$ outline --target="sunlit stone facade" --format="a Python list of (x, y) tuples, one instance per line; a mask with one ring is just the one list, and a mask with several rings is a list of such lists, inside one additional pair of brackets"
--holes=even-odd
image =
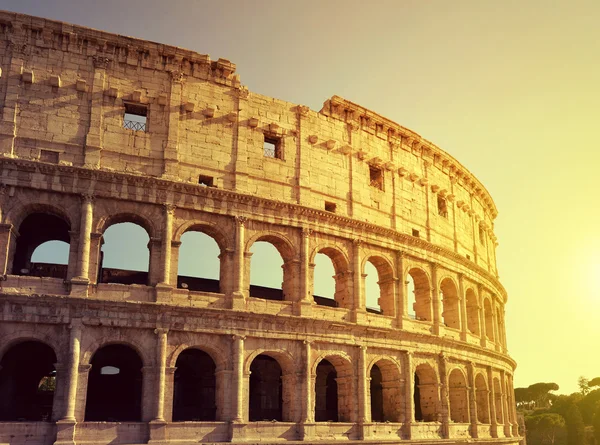
[[(305, 441), (438, 442), (518, 443), (512, 376), (516, 365), (507, 353), (504, 323), (505, 290), (497, 279), (493, 223), (497, 210), (485, 187), (455, 159), (414, 132), (335, 95), (319, 111), (252, 93), (241, 85), (233, 63), (177, 48), (115, 35), (58, 22), (6, 12), (0, 14), (0, 172), (0, 268), (0, 444), (102, 444)], [(149, 265), (146, 273), (104, 268), (101, 248), (105, 229), (120, 222), (133, 222), (148, 232)], [(220, 280), (204, 280), (178, 276), (179, 249), (183, 233), (201, 231), (214, 239), (220, 251)], [(251, 247), (258, 241), (273, 243), (284, 262), (282, 290), (250, 287)], [(335, 270), (335, 295), (314, 297), (314, 258), (319, 252), (329, 256)], [(70, 244), (67, 265), (32, 263), (34, 249), (51, 239)], [(376, 268), (379, 292), (378, 308), (367, 308), (365, 278), (367, 262)]]

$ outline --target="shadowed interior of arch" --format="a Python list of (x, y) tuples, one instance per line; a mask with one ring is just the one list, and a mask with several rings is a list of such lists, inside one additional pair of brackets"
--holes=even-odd
[(315, 388), (315, 422), (322, 422), (329, 421), (338, 422), (338, 396), (337, 373), (335, 367), (327, 360), (322, 360), (318, 365), (316, 369)]
[(131, 222), (121, 222), (108, 227), (103, 234), (103, 242), (101, 251), (99, 281), (105, 283), (136, 284), (148, 285), (149, 265), (150, 260), (149, 243), (150, 239), (146, 230), (139, 225)]
[(209, 354), (198, 349), (192, 348), (183, 351), (178, 357), (176, 363), (176, 370), (174, 376), (173, 407), (173, 421), (216, 421), (216, 366)]
[(267, 241), (257, 241), (251, 245), (250, 252), (252, 252), (250, 270), (250, 287), (249, 292), (251, 297), (272, 300), (277, 300), (281, 301), (285, 299), (283, 290), (284, 282), (283, 259), (275, 246), (271, 243)]
[(191, 290), (217, 293), (221, 292), (220, 287), (220, 250), (218, 245), (212, 237), (202, 232), (191, 230), (181, 236), (181, 245), (179, 251), (178, 266), (177, 287)]
[(54, 394), (56, 382), (55, 378), (56, 372), (54, 366), (57, 360), (55, 353), (50, 347), (38, 341), (24, 341), (13, 346), (6, 352), (0, 361), (0, 421), (51, 421)]
[(28, 215), (20, 225), (18, 230), (19, 234), (16, 245), (13, 262), (13, 273), (19, 275), (29, 275), (67, 279), (70, 236), (70, 226), (65, 220), (52, 214), (39, 212)]
[(283, 421), (283, 409), (282, 372), (281, 365), (273, 358), (264, 354), (260, 354), (253, 361), (250, 368), (249, 409), (249, 421), (269, 421), (274, 420), (279, 421)]

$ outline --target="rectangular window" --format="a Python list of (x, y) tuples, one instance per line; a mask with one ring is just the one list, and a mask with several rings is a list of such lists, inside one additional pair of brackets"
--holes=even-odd
[(40, 149), (40, 156), (39, 160), (43, 162), (58, 164), (59, 160), (59, 152), (54, 151), (50, 150), (46, 150), (42, 149), (41, 151)]
[(283, 159), (283, 156), (281, 142), (281, 138), (275, 137), (265, 135), (264, 137), (263, 150), (264, 156), (269, 158), (278, 159)]
[(374, 187), (380, 190), (383, 190), (383, 173), (381, 169), (377, 167), (373, 166), (369, 166), (370, 180), (370, 186)]
[(143, 105), (135, 104), (125, 103), (125, 110), (123, 124), (124, 128), (136, 131), (140, 131), (147, 132), (147, 107)]
[(325, 210), (329, 212), (334, 213), (336, 212), (336, 204), (334, 203), (325, 201)]
[(415, 229), (412, 229), (412, 236), (419, 238), (420, 237), (420, 233), (419, 230)]
[(214, 187), (214, 178), (209, 176), (201, 175), (199, 175), (199, 184), (208, 187)]
[(437, 197), (438, 214), (444, 218), (448, 218), (448, 209), (447, 202), (445, 198), (439, 195)]

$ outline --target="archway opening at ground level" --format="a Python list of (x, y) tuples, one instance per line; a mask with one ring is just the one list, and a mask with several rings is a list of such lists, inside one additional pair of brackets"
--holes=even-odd
[(173, 421), (216, 421), (216, 379), (215, 375), (216, 367), (212, 358), (205, 352), (198, 349), (186, 349), (177, 358), (174, 379), (173, 408)]
[(131, 347), (120, 344), (113, 344), (101, 348), (93, 355), (91, 362), (92, 367), (89, 374), (85, 417), (85, 421), (107, 421), (111, 422), (124, 421), (141, 421), (142, 389), (142, 362), (139, 356)]
[(6, 352), (0, 361), (0, 421), (50, 421), (52, 416), (53, 401), (56, 381), (55, 377), (56, 373), (54, 366), (57, 360), (53, 349), (45, 344), (38, 341), (24, 341), (13, 346)]
[(249, 421), (283, 421), (282, 370), (278, 362), (273, 358), (263, 354), (256, 357), (253, 361), (250, 368)]
[(315, 385), (315, 421), (319, 422), (326, 421), (338, 422), (338, 396), (337, 373), (335, 367), (327, 360), (322, 360), (317, 367)]

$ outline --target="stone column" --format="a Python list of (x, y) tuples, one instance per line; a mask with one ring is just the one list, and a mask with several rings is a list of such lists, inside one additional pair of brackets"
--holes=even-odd
[(406, 291), (404, 272), (404, 253), (399, 249), (396, 253), (396, 277), (397, 275), (396, 284), (396, 329), (403, 329), (403, 319), (406, 313), (406, 296), (405, 289)]
[(297, 305), (295, 312), (298, 315), (310, 316), (310, 307), (314, 301), (311, 292), (310, 280), (314, 269), (314, 264), (311, 268), (310, 260), (309, 243), (312, 232), (312, 229), (302, 228), (301, 245), (301, 250), (300, 255), (301, 259), (300, 268), (300, 282), (298, 300), (295, 304)]
[(469, 405), (471, 429), (471, 437), (476, 438), (478, 437), (478, 419), (477, 406), (476, 395), (475, 378), (475, 374), (474, 363), (470, 362), (467, 367), (468, 380), (469, 390)]
[(244, 344), (245, 336), (233, 335), (233, 369), (233, 397), (232, 401), (233, 413), (233, 421), (239, 423), (244, 421), (243, 417), (244, 383), (243, 363), (244, 361)]
[(75, 411), (77, 396), (77, 385), (79, 372), (80, 358), (80, 348), (82, 328), (82, 324), (80, 319), (73, 319), (69, 327), (70, 331), (68, 374), (68, 384), (65, 396), (66, 402), (66, 408), (64, 416), (61, 420), (63, 422), (76, 422)]
[(404, 423), (404, 439), (411, 439), (411, 426), (414, 421), (414, 382), (413, 359), (413, 352), (403, 351), (404, 359), (405, 390)]
[(480, 336), (481, 340), (480, 344), (483, 348), (487, 346), (487, 330), (485, 317), (484, 313), (483, 294), (483, 286), (480, 284), (478, 284), (478, 312), (480, 331)]
[(162, 254), (163, 260), (162, 283), (166, 285), (170, 285), (171, 269), (171, 249), (173, 218), (175, 210), (175, 206), (168, 204), (164, 206), (165, 210), (164, 230), (163, 237)]
[(184, 78), (183, 74), (179, 72), (171, 72), (171, 81), (167, 112), (168, 128), (167, 142), (164, 148), (163, 155), (163, 177), (167, 179), (173, 179), (177, 178), (178, 172), (178, 160), (179, 124), (180, 123), (182, 102), (182, 94)]
[(366, 369), (366, 360), (367, 346), (359, 346), (357, 381), (358, 379), (357, 386), (358, 392), (357, 396), (358, 402), (358, 421), (361, 439), (368, 437), (368, 432), (365, 431), (365, 423), (371, 422), (370, 403), (368, 396), (368, 390), (367, 385), (369, 380)]
[(492, 437), (498, 437), (497, 430), (497, 419), (496, 415), (495, 394), (495, 390), (493, 382), (493, 376), (492, 369), (489, 365), (487, 368), (488, 392), (488, 402), (490, 415), (491, 433)]
[(311, 357), (312, 347), (311, 342), (305, 340), (303, 343), (304, 345), (303, 358), (303, 368), (302, 373), (303, 379), (302, 390), (303, 394), (301, 412), (301, 435), (304, 441), (305, 440), (309, 439), (312, 435), (314, 429), (312, 424), (315, 422), (314, 413), (314, 397), (315, 377), (312, 372), (312, 355)]
[(441, 389), (440, 393), (442, 409), (441, 411), (442, 417), (441, 421), (442, 423), (442, 438), (449, 438), (450, 405), (449, 398), (448, 386), (449, 386), (447, 370), (447, 362), (446, 358), (442, 352), (439, 356), (439, 367), (440, 383)]
[(232, 298), (232, 309), (236, 309), (240, 310), (245, 307), (246, 289), (244, 277), (245, 275), (245, 226), (247, 222), (247, 218), (242, 216), (235, 216), (236, 232), (236, 241), (234, 259), (234, 266), (233, 268), (234, 274)]
[(502, 395), (502, 399), (501, 403), (502, 407), (502, 416), (504, 428), (504, 437), (510, 437), (511, 429), (511, 422), (509, 413), (508, 400), (508, 390), (506, 382), (506, 375), (504, 370), (501, 370), (500, 373)]
[(0, 252), (0, 275), (4, 276), (10, 272), (9, 268), (10, 246), (13, 240), (16, 236), (14, 229), (12, 224), (0, 224), (0, 246), (4, 246), (3, 247)]
[(90, 281), (89, 275), (91, 244), (91, 236), (93, 217), (93, 203), (94, 197), (91, 195), (82, 195), (81, 199), (82, 201), (81, 207), (79, 239), (79, 249), (77, 257), (78, 264), (77, 271), (77, 276), (71, 279), (72, 289), (70, 294), (87, 297), (87, 288)]
[(467, 341), (468, 324), (466, 304), (466, 297), (464, 287), (464, 275), (461, 273), (458, 274), (459, 296), (460, 311), (461, 341)]
[(156, 348), (157, 357), (157, 400), (155, 416), (153, 422), (165, 422), (164, 414), (165, 396), (166, 372), (167, 344), (167, 337), (168, 329), (158, 328), (153, 332), (158, 335)]
[(353, 253), (352, 257), (353, 265), (353, 317), (355, 322), (365, 321), (366, 315), (366, 305), (364, 299), (365, 299), (362, 282), (363, 282), (363, 278), (360, 259), (360, 247), (363, 241), (354, 239), (353, 242)]
[(432, 285), (431, 293), (433, 316), (433, 335), (439, 335), (440, 331), (440, 298), (438, 284), (438, 278), (437, 274), (438, 266), (436, 263), (431, 263), (431, 267)]

